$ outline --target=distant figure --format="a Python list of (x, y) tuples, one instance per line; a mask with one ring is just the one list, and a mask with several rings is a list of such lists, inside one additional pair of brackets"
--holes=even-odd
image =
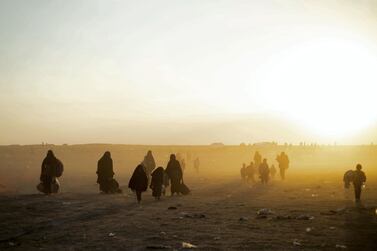
[(145, 169), (146, 174), (147, 174), (149, 178), (149, 176), (151, 173), (156, 167), (155, 159), (154, 158), (151, 150), (149, 150), (144, 158), (143, 163), (142, 163)]
[(357, 164), (356, 169), (353, 174), (353, 180), (352, 182), (354, 187), (355, 193), (355, 199), (356, 203), (359, 203), (360, 201), (361, 193), (363, 184), (366, 182), (366, 176), (364, 172), (360, 170), (362, 169), (362, 168), (361, 164)]
[(253, 162), (250, 162), (249, 166), (246, 167), (246, 171), (247, 181), (250, 182), (255, 183), (255, 177), (254, 179), (255, 173), (255, 167)]
[(285, 178), (285, 172), (289, 167), (289, 159), (285, 152), (281, 152), (281, 154), (277, 156), (277, 158), (276, 159), (279, 165), (281, 179), (284, 180)]
[(175, 195), (173, 194), (175, 193), (180, 194), (180, 187), (182, 183), (183, 175), (182, 169), (180, 164), (178, 160), (176, 158), (175, 154), (171, 154), (170, 157), (166, 170), (166, 172), (170, 180), (171, 186), (171, 196)]
[(272, 167), (271, 165), (270, 170), (271, 178), (274, 179), (277, 171), (274, 164), (272, 164)]
[(132, 191), (136, 192), (137, 200), (140, 205), (141, 199), (141, 194), (147, 190), (148, 186), (148, 178), (146, 173), (145, 172), (143, 165), (139, 164), (135, 169), (131, 178), (128, 186)]
[(122, 192), (117, 181), (113, 178), (114, 174), (113, 169), (113, 161), (111, 157), (111, 153), (107, 150), (102, 157), (99, 160), (97, 164), (97, 183), (99, 184), (99, 188), (101, 192), (106, 193), (120, 193)]
[(164, 183), (164, 176), (165, 170), (161, 167), (159, 167), (153, 171), (151, 175), (152, 176), (150, 188), (152, 189), (152, 196), (155, 197), (156, 200), (160, 200), (160, 198), (162, 194)]
[(346, 171), (343, 177), (344, 187), (348, 189), (353, 181), (354, 173), (354, 171), (353, 170), (349, 170), (347, 171)]
[(197, 158), (195, 158), (194, 163), (194, 168), (197, 174), (199, 173), (200, 164), (200, 160), (197, 156)]
[(254, 155), (254, 163), (256, 167), (259, 167), (260, 163), (261, 165), (262, 157), (258, 151), (256, 151)]
[(260, 177), (262, 184), (266, 184), (268, 183), (269, 175), (269, 171), (270, 173), (269, 167), (267, 163), (267, 159), (263, 159), (263, 162), (260, 164), (259, 169)]
[(247, 164), (243, 163), (242, 168), (240, 170), (241, 177), (242, 181), (246, 181), (247, 174), (246, 171), (246, 165)]
[(58, 192), (60, 186), (59, 182), (57, 178), (61, 176), (63, 172), (63, 165), (61, 161), (56, 158), (52, 150), (49, 150), (41, 165), (41, 172), (40, 179), (41, 183), (37, 186), (37, 189), (41, 192), (45, 193), (47, 195)]

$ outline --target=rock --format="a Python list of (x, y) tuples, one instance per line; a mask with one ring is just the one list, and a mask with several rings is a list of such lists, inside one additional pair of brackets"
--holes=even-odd
[(108, 236), (111, 237), (115, 237), (116, 234), (114, 233), (109, 233)]
[(182, 242), (182, 248), (185, 249), (196, 249), (197, 247), (197, 246), (187, 242)]
[(169, 208), (168, 206), (168, 210), (176, 210), (178, 208), (174, 206), (170, 206)]
[(308, 227), (306, 229), (306, 233), (310, 233), (312, 230), (312, 228)]
[(337, 228), (332, 226), (328, 228), (331, 230), (335, 230)]

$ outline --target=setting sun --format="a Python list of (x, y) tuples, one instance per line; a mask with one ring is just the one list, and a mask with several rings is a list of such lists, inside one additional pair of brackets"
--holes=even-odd
[(352, 40), (352, 38), (343, 38), (328, 37), (304, 43), (271, 57), (270, 61), (262, 67), (263, 77), (259, 79), (262, 92), (261, 98), (265, 103), (267, 108), (279, 112), (301, 124), (321, 137), (327, 137), (331, 138), (354, 133), (371, 125), (377, 119), (377, 102), (374, 96), (377, 91), (377, 56), (369, 54), (371, 45), (363, 41)]

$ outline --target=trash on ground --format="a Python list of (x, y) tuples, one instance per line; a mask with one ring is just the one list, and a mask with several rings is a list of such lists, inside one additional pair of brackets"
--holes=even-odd
[(182, 242), (182, 248), (189, 249), (193, 249), (197, 248), (197, 246), (193, 244), (186, 242)]
[(298, 220), (313, 220), (314, 218), (314, 216), (304, 215), (300, 215), (295, 218)]
[(261, 209), (257, 211), (257, 215), (265, 215), (265, 216), (274, 214), (274, 212), (270, 209), (266, 208), (262, 208), (264, 209)]
[(339, 249), (347, 249), (347, 246), (345, 245), (340, 244), (336, 244), (336, 246), (335, 247)]
[(111, 237), (115, 237), (116, 234), (114, 233), (109, 233), (108, 236)]
[(297, 239), (294, 239), (292, 244), (295, 246), (302, 246), (301, 242)]

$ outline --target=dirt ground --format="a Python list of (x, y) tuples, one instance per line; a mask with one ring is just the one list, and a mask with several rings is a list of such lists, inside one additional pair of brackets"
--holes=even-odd
[[(184, 250), (183, 242), (195, 245), (197, 250), (377, 250), (377, 146), (280, 146), (276, 145), (258, 146), (225, 146), (221, 147), (201, 146), (156, 146), (98, 145), (0, 146), (0, 250)], [(126, 188), (133, 170), (149, 149), (153, 151), (157, 165), (165, 167), (170, 154), (180, 152), (186, 159), (185, 181), (192, 191), (191, 195), (179, 197), (165, 197), (160, 201), (155, 201), (150, 190), (143, 194), (142, 206), (137, 205), (135, 195)], [(282, 182), (277, 177), (267, 185), (242, 183), (239, 169), (243, 163), (249, 163), (257, 149), (270, 163), (277, 165), (274, 161), (277, 152), (286, 151), (291, 159), (286, 181)], [(53, 149), (57, 157), (63, 161), (65, 170), (61, 181), (61, 193), (51, 196), (38, 195), (35, 187), (38, 183), (41, 163), (48, 149)], [(115, 177), (121, 185), (124, 193), (120, 195), (99, 195), (95, 174), (97, 161), (107, 149), (111, 151), (114, 162)], [(343, 172), (354, 167), (360, 161), (367, 176), (367, 183), (362, 195), (363, 205), (356, 207), (353, 201), (353, 191), (344, 189), (342, 182)], [(191, 163), (197, 156), (201, 159), (200, 174), (195, 172)], [(258, 215), (260, 209), (265, 215)]]
[[(0, 195), (0, 250), (144, 250), (157, 249), (176, 250), (183, 249), (182, 243), (187, 242), (197, 246), (198, 250), (360, 250), (377, 250), (377, 218), (376, 211), (377, 201), (376, 182), (371, 182), (364, 191), (364, 206), (356, 207), (352, 200), (352, 190), (348, 191), (343, 189), (340, 181), (318, 179), (309, 183), (289, 180), (285, 181), (274, 180), (266, 186), (259, 184), (252, 185), (243, 183), (238, 177), (229, 177), (213, 180), (192, 177), (186, 181), (192, 189), (192, 194), (187, 196), (164, 197), (161, 201), (154, 201), (149, 190), (144, 194), (141, 206), (137, 205), (134, 195), (125, 188), (125, 193), (121, 195), (104, 195), (93, 193), (68, 192), (50, 196), (36, 194), (24, 195)], [(257, 212), (265, 207), (271, 210), (266, 216), (258, 216)]]

